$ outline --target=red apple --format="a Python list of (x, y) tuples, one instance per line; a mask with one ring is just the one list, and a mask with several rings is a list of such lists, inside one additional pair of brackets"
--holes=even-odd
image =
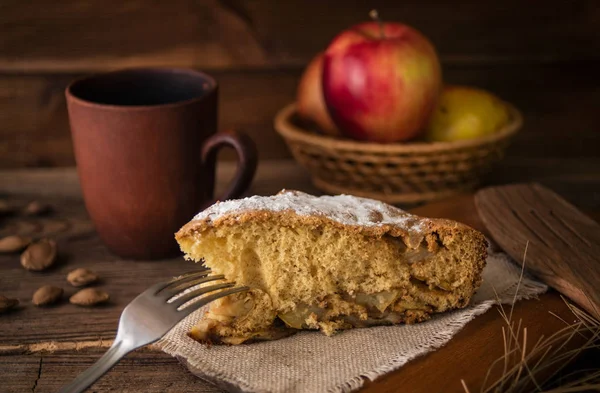
[(383, 143), (388, 143), (409, 140), (421, 135), (435, 107), (441, 88), (442, 81), (440, 64), (434, 47), (424, 35), (409, 26), (397, 23), (366, 22), (343, 32), (334, 39), (325, 52), (322, 82), (325, 101), (334, 122), (345, 136), (355, 139)]
[(319, 130), (326, 134), (337, 136), (340, 132), (329, 115), (323, 96), (322, 85), (322, 77), (323, 53), (319, 53), (308, 65), (301, 78), (297, 92), (297, 113), (304, 119), (315, 123)]

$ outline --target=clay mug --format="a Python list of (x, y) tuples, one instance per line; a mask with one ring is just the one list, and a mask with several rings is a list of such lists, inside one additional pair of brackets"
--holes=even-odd
[(256, 170), (257, 156), (255, 145), (246, 135), (232, 132), (217, 132), (218, 85), (214, 79), (205, 73), (183, 69), (161, 68), (139, 68), (106, 73), (76, 80), (67, 87), (66, 96), (77, 167), (86, 207), (100, 237), (109, 249), (121, 257), (139, 259), (155, 259), (176, 255), (178, 250), (173, 234), (198, 212), (214, 202), (215, 170), (217, 151), (227, 145), (236, 151), (238, 161), (237, 172), (227, 191), (216, 199), (223, 200), (239, 197), (249, 186)]

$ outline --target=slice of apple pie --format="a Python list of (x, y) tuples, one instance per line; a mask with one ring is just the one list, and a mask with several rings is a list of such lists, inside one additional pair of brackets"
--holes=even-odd
[(219, 202), (202, 212), (177, 232), (176, 237), (186, 258), (203, 263), (215, 273), (224, 275), (226, 280), (250, 287), (250, 291), (229, 296), (211, 303), (206, 313), (189, 334), (197, 340), (214, 343), (238, 344), (249, 341), (280, 338), (301, 329), (318, 329), (328, 335), (343, 329), (378, 325), (419, 322), (428, 319), (432, 314), (466, 306), (481, 282), (481, 274), (486, 258), (486, 241), (481, 233), (462, 224), (448, 220), (422, 218), (378, 201), (346, 195), (316, 197), (302, 192), (285, 190), (277, 195)]

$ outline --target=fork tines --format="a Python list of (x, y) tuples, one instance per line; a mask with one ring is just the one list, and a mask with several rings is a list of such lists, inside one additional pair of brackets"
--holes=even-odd
[[(160, 297), (180, 310), (186, 308), (186, 303), (195, 304), (194, 299), (201, 300), (204, 305), (214, 300), (236, 293), (248, 290), (250, 288), (244, 287), (240, 287), (234, 288), (235, 282), (227, 282), (217, 283), (213, 285), (203, 285), (205, 284), (225, 280), (224, 274), (211, 276), (212, 270), (205, 268), (202, 269), (186, 273), (166, 283), (162, 287), (157, 289), (156, 296)], [(202, 296), (216, 291), (220, 291), (208, 296)]]

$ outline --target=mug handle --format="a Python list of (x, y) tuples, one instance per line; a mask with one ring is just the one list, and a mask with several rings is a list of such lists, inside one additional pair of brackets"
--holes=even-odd
[[(218, 151), (223, 147), (228, 146), (233, 147), (237, 155), (237, 168), (235, 176), (224, 194), (218, 198), (211, 201), (205, 206), (209, 206), (219, 200), (225, 200), (240, 197), (249, 187), (256, 171), (258, 156), (256, 146), (250, 137), (245, 134), (235, 132), (231, 131), (220, 132), (213, 135), (204, 142), (201, 153), (202, 166), (215, 168)], [(214, 185), (215, 169), (209, 176), (209, 180)]]

